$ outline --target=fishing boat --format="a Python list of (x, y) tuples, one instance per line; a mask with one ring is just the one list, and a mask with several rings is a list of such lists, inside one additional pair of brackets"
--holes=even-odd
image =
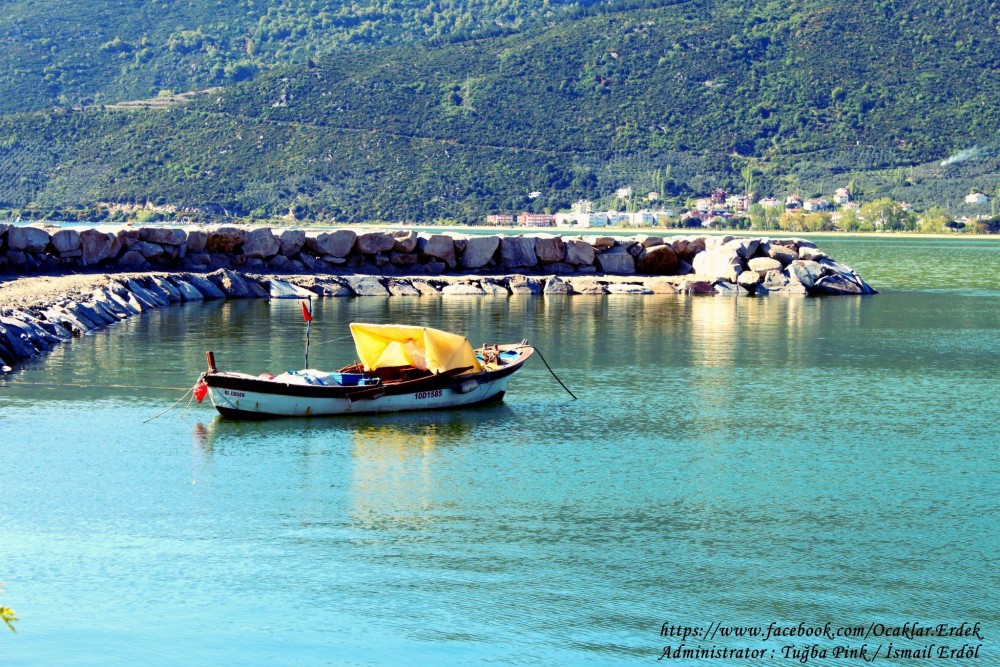
[(275, 376), (268, 373), (258, 375), (218, 370), (213, 352), (207, 352), (208, 367), (195, 386), (195, 397), (201, 402), (206, 394), (221, 415), (230, 419), (256, 420), (283, 417), (303, 417), (451, 408), (462, 407), (502, 400), (511, 378), (535, 352), (529, 343), (486, 345), (474, 350), (465, 337), (427, 327), (352, 323), (350, 329), (360, 361), (331, 372), (309, 369), (288, 371)]

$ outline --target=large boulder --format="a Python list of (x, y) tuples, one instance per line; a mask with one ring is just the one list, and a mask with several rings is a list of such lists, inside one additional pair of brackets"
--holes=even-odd
[(144, 227), (139, 229), (139, 240), (162, 245), (180, 246), (186, 242), (188, 235), (183, 229), (162, 227)]
[(577, 266), (588, 266), (593, 265), (596, 256), (595, 247), (588, 242), (577, 239), (570, 239), (565, 242), (565, 263)]
[(411, 253), (416, 249), (418, 240), (418, 234), (413, 231), (399, 231), (392, 234), (395, 242), (393, 250), (400, 253)]
[(448, 267), (453, 269), (457, 266), (455, 244), (453, 240), (450, 236), (437, 234), (425, 238), (419, 238), (417, 247), (420, 251), (430, 257), (444, 261)]
[(473, 283), (460, 282), (448, 284), (442, 287), (441, 294), (445, 296), (481, 296), (487, 294), (479, 284)]
[(315, 295), (311, 291), (287, 281), (273, 279), (268, 282), (269, 298), (278, 298), (310, 299)]
[(818, 261), (828, 258), (827, 254), (814, 247), (804, 246), (800, 245), (799, 250), (799, 258), (805, 260)]
[(144, 268), (147, 266), (145, 257), (138, 250), (127, 250), (118, 261), (118, 265), (123, 268), (136, 270)]
[(556, 276), (552, 276), (546, 280), (543, 293), (547, 295), (554, 295), (558, 294), (562, 295), (571, 294), (573, 290), (571, 284)]
[(706, 250), (705, 242), (703, 238), (691, 239), (685, 239), (674, 239), (671, 244), (673, 249), (678, 256), (680, 260), (692, 264), (694, 258), (697, 254)]
[(306, 236), (304, 230), (293, 230), (289, 229), (282, 232), (279, 238), (279, 254), (291, 258), (299, 254), (305, 243)]
[(845, 274), (835, 274), (822, 277), (815, 282), (814, 291), (824, 294), (843, 295), (858, 295), (866, 293), (861, 284), (853, 279), (853, 276)]
[(808, 294), (808, 289), (797, 278), (788, 275), (778, 268), (767, 272), (761, 284), (758, 286), (757, 293), (761, 295), (774, 294), (782, 294), (803, 296)]
[[(702, 239), (705, 245), (706, 250), (711, 250), (720, 249), (735, 238), (729, 235), (724, 236), (715, 236), (703, 237)], [(714, 292), (714, 285), (713, 290)]]
[(243, 251), (244, 256), (265, 259), (275, 256), (279, 252), (281, 245), (280, 240), (275, 236), (270, 228), (256, 228), (245, 232), (244, 238)]
[(403, 279), (389, 278), (387, 281), (387, 287), (390, 294), (394, 296), (421, 296), (421, 292), (408, 281)]
[(565, 257), (565, 245), (561, 237), (537, 237), (535, 240), (535, 252), (538, 262), (549, 264), (558, 262), (562, 262)]
[[(184, 277), (185, 281), (195, 288), (199, 292), (201, 293), (204, 299), (225, 299), (225, 294), (217, 286), (206, 277), (198, 274), (186, 274)], [(182, 289), (181, 284), (177, 283), (178, 288)]]
[(413, 287), (419, 291), (422, 296), (438, 296), (441, 294), (440, 289), (430, 282), (426, 280), (416, 279), (411, 279), (410, 282)]
[(817, 262), (809, 260), (795, 260), (788, 264), (787, 269), (789, 276), (793, 276), (800, 282), (808, 288), (812, 288), (819, 279), (824, 275), (825, 271), (824, 267)]
[(51, 240), (52, 246), (60, 253), (74, 252), (81, 248), (81, 240), (79, 231), (68, 229), (63, 229), (52, 235)]
[(639, 273), (653, 275), (672, 275), (676, 274), (679, 267), (679, 258), (670, 245), (654, 245), (656, 246), (647, 247), (645, 251), (638, 256), (637, 269)]
[(234, 254), (240, 250), (244, 242), (245, 233), (242, 229), (232, 226), (219, 226), (206, 229), (208, 236), (206, 242), (205, 250), (210, 253)]
[(652, 289), (644, 285), (639, 284), (617, 283), (609, 283), (606, 287), (607, 293), (612, 294), (639, 295), (650, 294), (654, 293)]
[(677, 294), (681, 292), (679, 284), (676, 280), (672, 280), (665, 278), (655, 278), (647, 281), (646, 285), (651, 289), (654, 294)]
[(342, 278), (356, 296), (388, 296), (389, 292), (386, 288), (376, 277), (372, 276), (355, 275)]
[(251, 281), (240, 274), (229, 270), (222, 270), (215, 274), (209, 277), (225, 294), (228, 298), (255, 298), (269, 296), (269, 291), (265, 289), (257, 283)]
[(775, 243), (768, 243), (766, 249), (767, 256), (780, 262), (783, 266), (787, 266), (799, 258), (798, 252), (795, 248)]
[(500, 244), (500, 236), (473, 236), (467, 239), (465, 249), (461, 259), (461, 264), (463, 268), (472, 269), (482, 268), (490, 262)]
[(632, 255), (622, 246), (616, 246), (596, 256), (596, 262), (598, 267), (601, 272), (608, 274), (626, 275), (635, 273), (635, 261)]
[(138, 229), (133, 229), (128, 228), (117, 231), (117, 237), (123, 248), (130, 249), (133, 245), (141, 240)]
[(389, 255), (390, 263), (396, 266), (404, 267), (413, 266), (418, 263), (418, 257), (415, 253), (393, 252)]
[(205, 252), (208, 238), (208, 232), (201, 230), (191, 230), (187, 232), (187, 239), (186, 248), (188, 253), (200, 253)]
[(736, 283), (741, 286), (748, 288), (753, 288), (762, 281), (762, 277), (758, 272), (751, 270), (746, 270), (739, 274)]
[(314, 237), (307, 236), (305, 247), (316, 255), (343, 258), (349, 254), (354, 246), (358, 235), (352, 230), (338, 230), (332, 233), (324, 232)]
[(157, 244), (144, 241), (139, 241), (131, 246), (130, 251), (134, 251), (139, 253), (147, 259), (157, 258), (165, 254), (163, 247)]
[(765, 277), (770, 271), (781, 271), (783, 267), (782, 263), (776, 259), (768, 257), (755, 257), (750, 259), (747, 263), (749, 270), (757, 272), (761, 277)]
[(358, 249), (361, 253), (375, 255), (373, 254), (384, 253), (391, 251), (394, 247), (396, 242), (394, 238), (391, 234), (382, 232), (371, 232), (360, 235), (357, 239), (357, 245)]
[(575, 277), (570, 280), (573, 289), (573, 293), (584, 295), (599, 295), (607, 293), (604, 284), (593, 278), (583, 278)]
[(183, 299), (181, 293), (165, 276), (155, 275), (150, 277), (150, 279), (155, 286), (163, 293), (167, 295), (168, 300), (171, 302), (179, 302)]
[(510, 293), (506, 286), (496, 280), (487, 278), (482, 280), (480, 284), (486, 295), (491, 296), (509, 296)]
[(113, 256), (116, 251), (117, 237), (109, 232), (103, 232), (93, 229), (88, 229), (80, 233), (82, 256), (81, 261), (84, 266), (94, 265)]
[(727, 250), (733, 250), (744, 260), (752, 258), (757, 251), (760, 244), (760, 240), (756, 238), (736, 238), (721, 246)]
[(168, 279), (179, 291), (184, 302), (193, 301), (199, 301), (204, 299), (204, 295), (190, 282), (190, 276), (170, 276)]
[(634, 240), (646, 249), (656, 246), (663, 245), (664, 241), (663, 237), (659, 236), (637, 235)]
[(48, 232), (43, 229), (27, 226), (28, 227), (14, 226), (8, 230), (7, 239), (7, 244), (9, 248), (26, 252), (27, 253), (40, 253), (44, 252), (51, 240)]
[(508, 288), (513, 295), (534, 295), (541, 294), (544, 286), (541, 280), (524, 276), (512, 276), (508, 283)]
[(709, 278), (714, 282), (717, 279), (722, 278), (734, 283), (743, 271), (743, 262), (736, 251), (718, 248), (713, 250), (706, 250), (695, 255), (692, 264), (695, 274)]
[(537, 257), (535, 251), (535, 239), (530, 237), (517, 236), (515, 237), (503, 237), (500, 242), (502, 263), (505, 268), (528, 267), (534, 267), (537, 263)]

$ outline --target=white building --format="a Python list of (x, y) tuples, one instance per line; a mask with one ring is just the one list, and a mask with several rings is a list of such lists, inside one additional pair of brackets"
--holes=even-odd
[(576, 219), (577, 223), (580, 227), (595, 228), (606, 227), (609, 223), (609, 218), (607, 213), (599, 213), (579, 214)]
[(965, 203), (971, 205), (981, 205), (987, 203), (990, 199), (985, 195), (976, 191), (976, 193), (968, 194), (965, 198)]
[(648, 227), (655, 226), (657, 223), (656, 215), (650, 210), (645, 209), (640, 211), (622, 214), (626, 216), (626, 225), (634, 227)]
[(575, 212), (565, 213), (567, 212), (555, 213), (555, 223), (557, 227), (572, 226), (579, 225), (578, 219), (582, 214)]

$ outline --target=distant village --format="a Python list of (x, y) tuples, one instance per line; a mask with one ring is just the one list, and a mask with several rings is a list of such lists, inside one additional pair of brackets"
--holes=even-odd
[[(575, 202), (569, 212), (546, 213), (490, 214), (484, 223), (489, 226), (560, 227), (600, 228), (605, 227), (678, 227), (727, 228), (747, 226), (744, 222), (750, 217), (752, 204), (760, 206), (762, 211), (776, 211), (780, 213), (829, 213), (829, 221), (835, 228), (845, 213), (859, 215), (862, 204), (853, 200), (850, 187), (841, 187), (836, 190), (831, 198), (804, 198), (797, 194), (788, 195), (783, 201), (773, 196), (765, 197), (754, 202), (747, 195), (731, 194), (717, 188), (708, 196), (696, 199), (690, 208), (676, 209), (663, 207), (653, 208), (660, 197), (658, 192), (648, 192), (644, 201), (650, 206), (634, 211), (595, 211), (593, 203), (585, 199)], [(977, 207), (990, 202), (989, 197), (981, 192), (974, 192), (964, 197), (967, 205)], [(981, 214), (974, 217), (959, 218), (951, 228), (958, 229), (975, 219), (987, 219), (989, 215)], [(626, 187), (618, 190), (615, 194), (620, 201), (633, 200), (633, 189)], [(914, 210), (909, 202), (898, 202), (894, 205), (904, 214)], [(529, 195), (536, 198), (541, 193), (533, 192)]]

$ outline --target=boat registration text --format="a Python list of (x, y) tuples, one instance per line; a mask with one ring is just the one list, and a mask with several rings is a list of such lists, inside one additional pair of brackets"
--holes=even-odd
[(443, 394), (442, 390), (432, 390), (428, 391), (418, 392), (414, 394), (415, 400), (422, 400), (424, 399), (441, 397)]

